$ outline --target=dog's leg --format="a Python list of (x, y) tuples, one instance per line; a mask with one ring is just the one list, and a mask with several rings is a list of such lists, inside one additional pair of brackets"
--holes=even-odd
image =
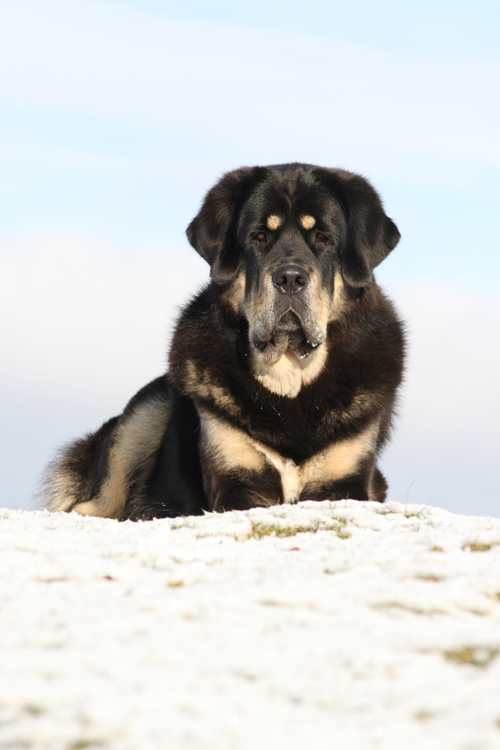
[(300, 500), (346, 499), (384, 501), (387, 485), (382, 474), (375, 466), (377, 440), (380, 427), (380, 418), (377, 418), (363, 430), (352, 437), (332, 443), (323, 451), (313, 456), (300, 467), (300, 475), (301, 485)]
[(217, 511), (243, 509), (273, 505), (284, 501), (280, 474), (267, 460), (261, 446), (248, 435), (212, 413), (199, 409), (201, 430), (200, 451), (204, 487), (209, 501), (209, 509)]

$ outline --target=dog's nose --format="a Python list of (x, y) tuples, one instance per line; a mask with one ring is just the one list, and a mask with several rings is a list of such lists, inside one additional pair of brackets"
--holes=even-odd
[(273, 283), (280, 292), (292, 294), (302, 291), (309, 284), (309, 276), (306, 270), (296, 265), (287, 265), (279, 268), (273, 273), (272, 278)]

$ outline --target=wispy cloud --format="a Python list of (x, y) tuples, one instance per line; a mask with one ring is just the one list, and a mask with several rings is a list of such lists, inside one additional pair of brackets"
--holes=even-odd
[(303, 33), (247, 29), (213, 24), (194, 24), (101, 6), (55, 2), (42, 6), (28, 0), (23, 0), (0, 12), (2, 66), (9, 72), (0, 85), (0, 99), (6, 107), (36, 107), (88, 113), (107, 118), (119, 118), (168, 133), (177, 138), (198, 137), (202, 128), (206, 138), (233, 144), (249, 139), (255, 144), (279, 143), (312, 152), (319, 144), (323, 150), (334, 137), (350, 143), (363, 141), (374, 148), (448, 157), (479, 164), (500, 163), (500, 107), (492, 92), (500, 89), (500, 62), (445, 56), (391, 53), (343, 43), (333, 32), (326, 42), (324, 29), (316, 37)]
[(167, 338), (182, 303), (208, 278), (209, 266), (185, 243), (184, 248), (138, 247), (126, 251), (78, 234), (57, 233), (11, 238), (4, 236), (0, 240), (3, 252), (0, 300), (1, 318), (10, 322), (2, 334), (3, 371), (4, 385), (10, 389), (33, 387), (33, 365), (36, 361), (36, 389), (76, 392), (90, 388), (100, 397), (115, 391), (117, 377), (131, 389), (164, 371)]
[(85, 171), (118, 175), (137, 176), (149, 178), (166, 174), (166, 168), (152, 161), (148, 162), (122, 157), (115, 157), (107, 153), (101, 153), (90, 151), (82, 151), (70, 149), (33, 146), (21, 144), (0, 145), (0, 161), (27, 165), (70, 168)]

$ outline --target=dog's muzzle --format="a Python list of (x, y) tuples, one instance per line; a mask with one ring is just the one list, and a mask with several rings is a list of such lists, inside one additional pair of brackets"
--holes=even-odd
[(271, 275), (272, 288), (274, 292), (269, 298), (269, 305), (262, 311), (259, 323), (253, 330), (252, 342), (263, 358), (270, 363), (276, 360), (289, 348), (300, 358), (306, 357), (323, 342), (323, 336), (316, 321), (311, 304), (311, 287), (309, 273), (301, 266), (294, 264), (279, 266)]

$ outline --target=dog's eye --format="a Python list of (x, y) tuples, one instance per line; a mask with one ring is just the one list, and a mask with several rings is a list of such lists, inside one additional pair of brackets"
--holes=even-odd
[(325, 244), (326, 242), (326, 236), (323, 234), (319, 232), (316, 233), (315, 242), (321, 244)]
[(266, 233), (262, 232), (258, 234), (257, 234), (255, 238), (255, 241), (259, 244), (267, 242), (267, 238)]

